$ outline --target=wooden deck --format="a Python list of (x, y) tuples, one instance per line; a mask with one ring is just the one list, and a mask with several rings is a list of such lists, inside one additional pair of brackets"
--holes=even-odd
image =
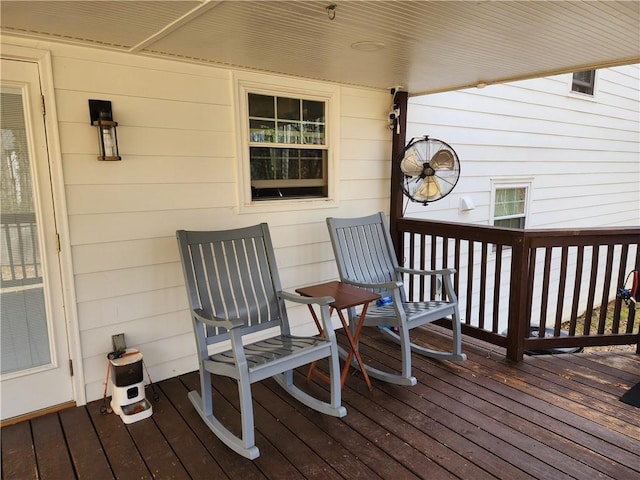
[[(545, 479), (640, 479), (640, 409), (620, 402), (618, 397), (640, 380), (640, 356), (630, 353), (601, 352), (527, 358), (517, 365), (504, 359), (504, 351), (465, 337), (464, 350), (470, 358), (462, 364), (431, 361), (414, 356), (418, 386), (401, 388), (373, 380), (374, 390), (369, 393), (359, 372), (348, 377), (343, 393), (348, 414), (342, 420), (320, 415), (287, 398), (272, 379), (255, 385), (257, 442), (262, 455), (253, 462), (236, 455), (220, 443), (203, 424), (187, 399), (187, 392), (199, 386), (195, 372), (155, 384), (160, 395), (152, 417), (127, 426), (116, 415), (101, 415), (99, 401), (2, 428), (2, 479), (133, 479), (154, 478), (261, 479), (327, 479), (350, 478), (383, 479)], [(396, 346), (385, 341), (375, 329), (364, 329), (360, 348), (366, 362), (398, 366)], [(450, 342), (435, 326), (428, 331), (414, 330), (411, 334), (422, 343), (438, 347)], [(238, 396), (233, 383), (223, 382), (216, 388), (226, 400), (219, 407), (231, 412)], [(321, 384), (314, 382), (308, 388), (325, 390)]]

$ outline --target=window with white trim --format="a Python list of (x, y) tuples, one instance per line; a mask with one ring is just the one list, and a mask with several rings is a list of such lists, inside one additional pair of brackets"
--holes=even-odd
[(572, 78), (571, 91), (574, 92), (592, 96), (594, 95), (595, 87), (595, 70), (584, 70), (586, 71), (574, 72)]
[(274, 94), (256, 89), (246, 89), (248, 147), (248, 155), (250, 178), (251, 201), (309, 198), (328, 198), (329, 148), (327, 130), (328, 98), (294, 95), (283, 93)]
[(524, 229), (526, 224), (529, 185), (498, 185), (494, 187), (493, 198), (493, 225), (500, 227)]

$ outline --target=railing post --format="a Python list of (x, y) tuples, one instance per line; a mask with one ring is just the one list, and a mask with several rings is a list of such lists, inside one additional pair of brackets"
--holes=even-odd
[(520, 235), (516, 237), (512, 249), (512, 260), (510, 278), (510, 286), (509, 309), (507, 341), (507, 358), (517, 362), (522, 360), (524, 355), (524, 337), (529, 335), (529, 321), (528, 296), (529, 260), (529, 247), (524, 230)]

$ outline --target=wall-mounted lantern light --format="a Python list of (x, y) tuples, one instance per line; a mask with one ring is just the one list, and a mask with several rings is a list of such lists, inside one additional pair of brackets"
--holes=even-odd
[(121, 160), (118, 149), (116, 128), (118, 123), (113, 120), (111, 101), (89, 99), (89, 104), (91, 124), (97, 128), (98, 134), (98, 139), (100, 150), (100, 155), (96, 158), (103, 161), (116, 161)]

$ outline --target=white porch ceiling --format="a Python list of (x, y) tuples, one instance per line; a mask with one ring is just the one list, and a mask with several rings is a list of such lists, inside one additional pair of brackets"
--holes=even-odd
[[(640, 1), (497, 1), (489, 0), (467, 1), (208, 1), (25, 1), (3, 0), (0, 4), (1, 33), (89, 45), (139, 55), (151, 55), (383, 89), (398, 85), (413, 95), (622, 64), (640, 63)], [(380, 50), (364, 51), (351, 48), (356, 42), (371, 42), (385, 46)], [(336, 5), (335, 18), (331, 20), (326, 9), (332, 3)]]

